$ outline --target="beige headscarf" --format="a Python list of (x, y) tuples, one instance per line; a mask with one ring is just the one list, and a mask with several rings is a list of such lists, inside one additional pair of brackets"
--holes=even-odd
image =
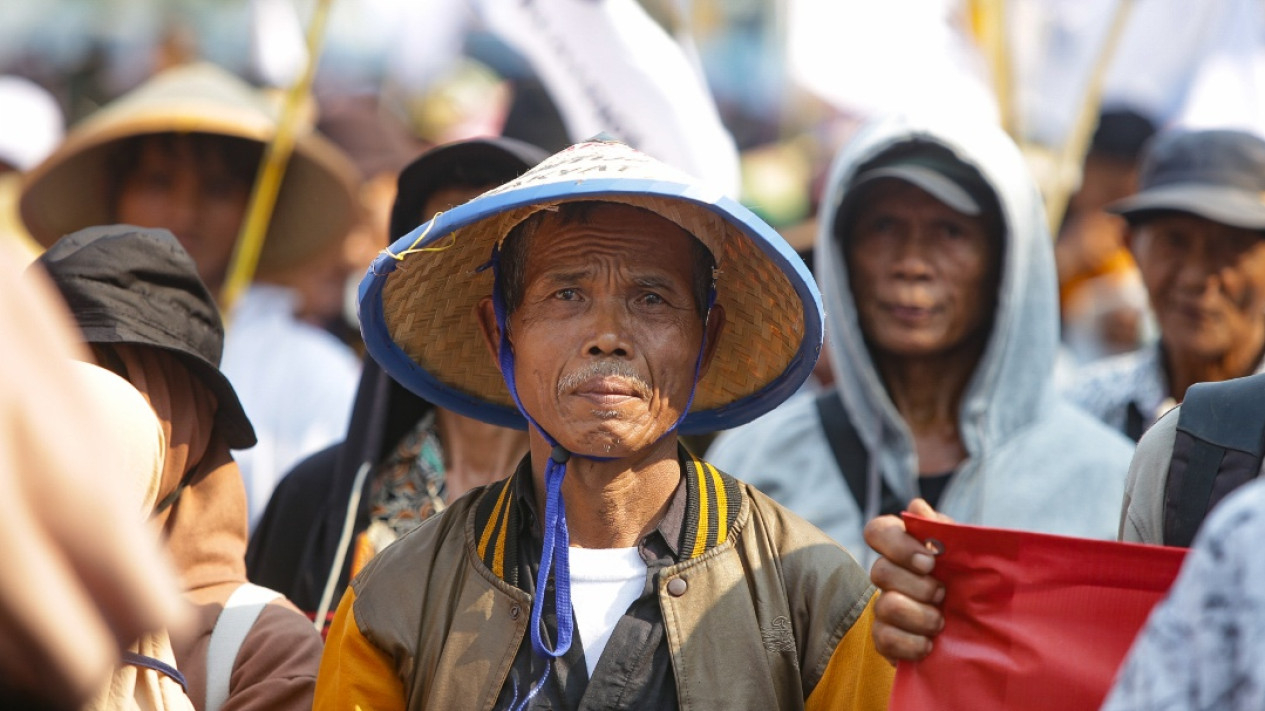
[[(98, 472), (112, 481), (134, 506), (137, 520), (146, 520), (158, 499), (166, 447), (165, 432), (155, 413), (132, 384), (107, 370), (87, 363), (75, 362), (72, 366), (75, 384), (86, 396), (108, 405), (110, 416), (98, 420), (99, 431), (110, 445), (97, 452)], [(125, 663), (115, 671), (110, 681), (83, 711), (192, 711), (193, 703), (178, 682), (166, 674), (151, 668)], [(177, 666), (168, 631), (164, 629), (143, 635), (128, 650), (172, 667)], [(160, 556), (154, 554), (153, 559), (160, 564), (166, 561)]]
[[(113, 349), (126, 368), (127, 378), (151, 405), (163, 428), (167, 449), (157, 498), (160, 502), (185, 482), (185, 486), (174, 503), (158, 514), (155, 521), (162, 526), (168, 549), (178, 569), (186, 593), (197, 602), (224, 601), (238, 585), (246, 581), (244, 557), (247, 543), (246, 501), (243, 480), (226, 444), (214, 428), (217, 404), (213, 394), (176, 356), (151, 347), (114, 344)], [(226, 588), (227, 592), (221, 597), (208, 591)]]

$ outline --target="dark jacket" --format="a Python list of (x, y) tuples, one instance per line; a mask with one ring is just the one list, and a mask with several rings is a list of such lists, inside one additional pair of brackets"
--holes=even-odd
[[(285, 593), (304, 613), (315, 614), (332, 567), (353, 496), (354, 483), (361, 468), (375, 466), (432, 406), (402, 387), (374, 362), (367, 360), (353, 408), (348, 434), (344, 441), (312, 455), (300, 463), (278, 484), (250, 540), (246, 561), (250, 581)], [(367, 475), (361, 485), (349, 542), (368, 527), (370, 512), (369, 491), (372, 481)], [(348, 583), (352, 557), (349, 551), (343, 560), (331, 600), (331, 614)]]

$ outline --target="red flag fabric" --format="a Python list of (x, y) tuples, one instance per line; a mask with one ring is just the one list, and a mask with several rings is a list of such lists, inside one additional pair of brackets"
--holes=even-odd
[(1187, 550), (943, 523), (905, 514), (906, 527), (913, 536), (940, 548), (934, 574), (947, 588), (944, 602), (945, 628), (935, 639), (932, 653), (919, 663), (900, 663), (896, 673), (890, 707), (893, 711), (959, 710), (980, 711), (1072, 711), (1099, 709), (1118, 668), (1153, 606), (1162, 598), (1176, 576)]

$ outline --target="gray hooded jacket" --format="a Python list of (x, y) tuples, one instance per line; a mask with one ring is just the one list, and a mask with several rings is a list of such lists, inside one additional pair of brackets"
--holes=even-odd
[(833, 237), (831, 228), (842, 196), (858, 168), (888, 148), (915, 138), (939, 143), (979, 171), (998, 197), (1005, 225), (1005, 247), (997, 311), (988, 344), (960, 403), (959, 433), (969, 456), (958, 467), (939, 501), (939, 509), (963, 523), (1108, 539), (1116, 536), (1124, 483), (1132, 450), (1130, 441), (1058, 398), (1052, 385), (1058, 325), (1056, 281), (1051, 243), (1039, 193), (1018, 150), (1004, 133), (992, 126), (929, 125), (896, 116), (868, 124), (834, 160), (822, 211), (815, 252), (835, 375), (845, 408), (868, 453), (868, 500), (863, 508), (856, 503), (834, 458), (812, 397), (798, 396), (759, 420), (720, 435), (707, 455), (715, 465), (746, 480), (824, 530), (864, 562), (874, 557), (861, 538), (864, 523), (879, 512), (879, 476), (902, 501), (918, 496), (918, 463), (912, 435), (889, 397), (863, 340), (848, 279), (845, 252)]

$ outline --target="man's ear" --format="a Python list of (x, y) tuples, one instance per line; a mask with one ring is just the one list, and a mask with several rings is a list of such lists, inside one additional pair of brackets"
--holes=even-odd
[(476, 306), (476, 313), (484, 340), (495, 366), (499, 369), (499, 350), (501, 333), (496, 320), (494, 303), (491, 296), (486, 296), (481, 299)]
[(707, 316), (707, 320), (704, 325), (706, 340), (702, 363), (700, 367), (699, 380), (704, 377), (709, 367), (726, 324), (725, 308), (719, 304), (713, 304)]

